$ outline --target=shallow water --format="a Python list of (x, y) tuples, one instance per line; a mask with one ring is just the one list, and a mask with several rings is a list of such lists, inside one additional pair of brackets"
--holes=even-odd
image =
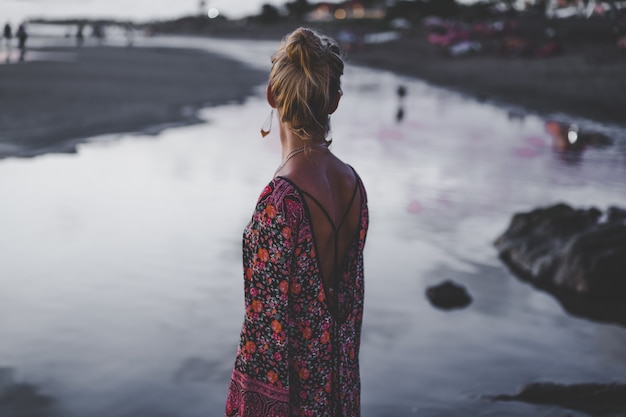
[[(201, 110), (205, 124), (167, 129), (157, 135), (131, 134), (100, 137), (79, 146), (77, 154), (49, 154), (30, 159), (0, 159), (0, 341), (0, 386), (25, 381), (55, 400), (47, 415), (110, 417), (143, 416), (221, 416), (243, 316), (240, 238), (258, 195), (279, 163), (279, 144), (275, 132), (262, 141), (258, 132), (269, 111), (260, 85), (257, 95), (244, 102)], [(348, 66), (344, 79), (344, 98), (333, 118), (333, 151), (359, 171), (369, 192), (371, 227), (366, 250), (366, 306), (361, 353), (363, 416), (584, 416), (557, 407), (489, 402), (483, 395), (509, 393), (534, 380), (567, 383), (626, 381), (626, 328), (569, 316), (552, 297), (516, 280), (500, 262), (491, 242), (506, 228), (512, 213), (563, 201), (575, 206), (626, 206), (626, 158), (624, 129), (577, 120), (580, 126), (601, 131), (617, 140), (613, 146), (587, 149), (574, 155), (553, 150), (554, 139), (546, 131), (546, 119), (480, 103), (417, 81), (383, 72)], [(424, 297), (426, 286), (451, 278), (467, 287), (475, 300), (467, 309), (447, 312), (433, 308)], [(265, 69), (274, 43), (202, 42), (197, 45), (228, 52)], [(403, 121), (397, 122), (397, 86), (407, 87)], [(179, 38), (151, 40), (176, 46)], [(557, 119), (574, 122), (562, 114)]]

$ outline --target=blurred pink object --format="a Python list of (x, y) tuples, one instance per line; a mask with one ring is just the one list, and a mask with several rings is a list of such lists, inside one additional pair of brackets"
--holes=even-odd
[(546, 143), (543, 139), (539, 137), (533, 136), (534, 137), (529, 137), (525, 138), (525, 142), (529, 145), (536, 148), (542, 148), (546, 147)]
[(414, 214), (419, 213), (422, 209), (422, 207), (420, 203), (416, 200), (412, 200), (409, 204), (407, 208), (407, 211), (412, 214)]
[(404, 134), (399, 130), (390, 128), (382, 128), (378, 133), (378, 138), (384, 140), (401, 140), (404, 138)]
[(530, 158), (538, 156), (540, 154), (537, 150), (530, 148), (519, 148), (515, 150), (515, 154), (521, 157)]

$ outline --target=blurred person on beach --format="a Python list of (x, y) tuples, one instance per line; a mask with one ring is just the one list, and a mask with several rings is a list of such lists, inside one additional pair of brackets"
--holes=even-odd
[(273, 110), (277, 111), (282, 154), (282, 161), (269, 184), (262, 191), (243, 237), (243, 265), (245, 316), (227, 398), (226, 415), (249, 417), (279, 416), (360, 417), (360, 389), (359, 354), (364, 292), (363, 254), (369, 218), (365, 188), (355, 170), (332, 154), (329, 148), (330, 116), (337, 108), (342, 94), (340, 80), (344, 66), (339, 47), (335, 41), (309, 29), (299, 28), (285, 37), (274, 55), (266, 95), (272, 110), (268, 125), (261, 129), (262, 137), (270, 132)]
[(100, 46), (104, 43), (105, 35), (105, 31), (104, 26), (103, 24), (99, 22), (95, 22), (92, 26), (92, 31), (91, 35), (95, 38), (97, 42)]
[(133, 23), (129, 22), (127, 22), (124, 26), (124, 34), (126, 41), (126, 46), (128, 47), (132, 47), (134, 43), (135, 31)]
[(85, 25), (83, 23), (79, 23), (77, 27), (76, 38), (76, 44), (79, 48), (83, 46), (84, 40), (84, 27)]
[(26, 29), (25, 23), (21, 23), (16, 32), (16, 36), (18, 39), (18, 47), (20, 51), (20, 56), (19, 60), (24, 62), (26, 50), (26, 43), (28, 36)]
[[(10, 52), (11, 48), (11, 41), (13, 37), (12, 29), (10, 24), (11, 23), (7, 22), (4, 27), (3, 32), (3, 36), (5, 40), (5, 45), (8, 52)], [(7, 60), (8, 58), (8, 53), (7, 55)]]

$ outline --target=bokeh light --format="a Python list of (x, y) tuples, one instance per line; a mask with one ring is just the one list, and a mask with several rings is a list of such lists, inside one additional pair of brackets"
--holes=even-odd
[(573, 144), (577, 142), (578, 138), (578, 128), (576, 125), (572, 125), (568, 131), (567, 137), (570, 144)]

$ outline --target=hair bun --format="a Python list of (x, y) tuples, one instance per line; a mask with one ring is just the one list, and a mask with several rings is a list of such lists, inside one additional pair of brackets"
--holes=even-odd
[(315, 52), (319, 47), (319, 37), (313, 32), (305, 28), (300, 28), (291, 33), (286, 43), (285, 53), (291, 62), (302, 69), (308, 76), (310, 74), (314, 58), (316, 54)]
[(335, 110), (334, 104), (341, 89), (340, 79), (344, 66), (336, 42), (312, 29), (306, 28), (298, 28), (283, 38), (277, 51), (272, 57), (272, 67), (268, 84), (268, 90), (272, 95), (275, 106), (279, 111), (282, 120), (295, 135), (305, 140), (315, 141), (325, 139), (330, 131), (328, 116)]

